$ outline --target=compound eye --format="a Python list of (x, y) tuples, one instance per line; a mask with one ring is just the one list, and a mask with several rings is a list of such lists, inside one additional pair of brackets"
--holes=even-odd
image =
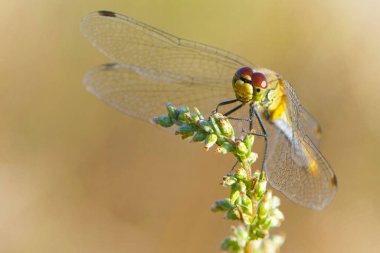
[(254, 87), (263, 89), (267, 88), (268, 85), (267, 80), (265, 75), (259, 72), (256, 72), (251, 74), (252, 83)]
[(249, 67), (244, 67), (240, 68), (238, 71), (237, 69), (236, 76), (240, 78), (244, 78), (248, 76), (251, 76), (253, 72), (253, 70)]

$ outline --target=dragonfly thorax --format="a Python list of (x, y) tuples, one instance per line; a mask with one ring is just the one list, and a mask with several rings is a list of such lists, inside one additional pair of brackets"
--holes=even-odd
[(261, 101), (265, 98), (267, 91), (268, 82), (266, 77), (263, 73), (259, 72), (255, 72), (249, 67), (243, 67), (238, 69), (235, 74), (232, 81), (233, 88), (237, 99), (242, 102), (245, 103)]

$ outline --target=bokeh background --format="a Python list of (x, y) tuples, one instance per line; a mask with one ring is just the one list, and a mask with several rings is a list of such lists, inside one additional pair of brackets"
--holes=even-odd
[(378, 75), (380, 67), (380, 30), (379, 1), (366, 0), (278, 1), (236, 0), (187, 1), (183, 0), (157, 1), (138, 0), (84, 1), (43, 0), (29, 1), (16, 0), (0, 2), (0, 252), (219, 252), (219, 243), (230, 231), (230, 222), (223, 220), (222, 215), (211, 213), (209, 208), (215, 200), (224, 197), (228, 192), (218, 184), (231, 165), (231, 160), (211, 152), (205, 153), (199, 144), (189, 144), (150, 125), (125, 116), (98, 100), (86, 91), (82, 84), (82, 78), (87, 69), (108, 61), (81, 36), (78, 26), (82, 17), (93, 10), (106, 9), (120, 12), (179, 36), (213, 45), (243, 55), (257, 64), (278, 71), (293, 83), (303, 104), (319, 119), (324, 131), (321, 149), (337, 173), (339, 182), (338, 194), (330, 206), (322, 212), (315, 212), (293, 204), (282, 197), (286, 220), (280, 230), (288, 236), (281, 252), (373, 252), (379, 249), (380, 137), (380, 88)]

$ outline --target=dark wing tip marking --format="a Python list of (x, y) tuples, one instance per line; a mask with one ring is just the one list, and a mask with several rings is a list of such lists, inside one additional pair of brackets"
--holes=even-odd
[(107, 63), (102, 65), (101, 64), (101, 69), (104, 70), (114, 69), (118, 64), (116, 63)]
[(318, 125), (316, 130), (317, 136), (318, 134), (320, 138), (322, 134), (322, 130), (321, 126)]
[(333, 187), (337, 188), (338, 184), (336, 175), (334, 174), (331, 178), (331, 183)]
[(99, 13), (98, 14), (102, 16), (111, 17), (116, 17), (116, 13), (112, 12), (113, 11), (102, 10), (97, 12)]

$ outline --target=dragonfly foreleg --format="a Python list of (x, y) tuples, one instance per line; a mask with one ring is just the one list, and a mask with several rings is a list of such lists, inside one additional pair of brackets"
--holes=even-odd
[(250, 122), (250, 126), (249, 131), (252, 131), (253, 127), (254, 113), (254, 108), (252, 104), (250, 106), (249, 116)]
[(227, 116), (239, 109), (244, 106), (244, 103), (241, 104), (235, 107), (223, 114), (225, 116)]
[(242, 130), (243, 133), (257, 136), (261, 137), (265, 137), (263, 138), (267, 137), (267, 135), (263, 133), (255, 132), (251, 132), (253, 131), (248, 132), (244, 130)]
[(233, 170), (235, 169), (239, 162), (237, 160), (231, 169), (229, 173), (229, 174), (232, 173)]
[(218, 112), (220, 107), (226, 105), (231, 104), (239, 101), (236, 99), (231, 100), (224, 101), (220, 103), (219, 103), (213, 112), (213, 113), (217, 113)]
[(256, 116), (258, 120), (260, 127), (262, 131), (262, 134), (256, 133), (251, 133), (255, 135), (264, 137), (265, 141), (265, 146), (263, 159), (262, 166), (261, 170), (264, 170), (266, 165), (266, 161), (268, 149), (268, 138), (267, 131), (260, 116), (257, 111), (254, 107), (252, 104), (251, 109), (254, 112), (250, 115), (252, 122), (253, 120), (253, 116)]
[(228, 117), (226, 118), (230, 120), (243, 121), (250, 122), (251, 120), (247, 118), (242, 118), (232, 117)]

